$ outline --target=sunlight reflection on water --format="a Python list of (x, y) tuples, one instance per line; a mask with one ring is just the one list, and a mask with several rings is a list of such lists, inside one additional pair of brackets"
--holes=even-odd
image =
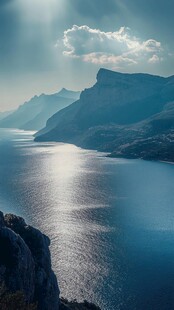
[[(4, 212), (13, 212), (24, 216), (27, 221), (40, 229), (50, 237), (53, 266), (58, 278), (61, 291), (63, 296), (68, 298), (87, 299), (97, 303), (105, 310), (132, 310), (136, 309), (171, 310), (174, 305), (171, 292), (174, 287), (174, 270), (173, 266), (174, 252), (174, 172), (174, 166), (165, 164), (148, 162), (137, 160), (111, 159), (98, 152), (81, 149), (73, 145), (60, 143), (34, 143), (31, 133), (14, 130), (0, 130), (0, 203)], [(162, 287), (170, 288), (159, 298)]]

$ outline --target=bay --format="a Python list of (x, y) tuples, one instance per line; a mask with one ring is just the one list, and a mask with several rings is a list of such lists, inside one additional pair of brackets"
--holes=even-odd
[(11, 129), (0, 129), (0, 209), (6, 213), (14, 213), (24, 217), (27, 222), (36, 227), (49, 236), (51, 240), (51, 251), (53, 268), (57, 276), (62, 296), (71, 299), (82, 300), (86, 299), (99, 305), (102, 310), (170, 310), (174, 308), (174, 183), (174, 165), (170, 164), (137, 160), (113, 159), (107, 158), (105, 154), (94, 151), (84, 150), (73, 145), (60, 143), (34, 143), (33, 138), (33, 132), (28, 132)]

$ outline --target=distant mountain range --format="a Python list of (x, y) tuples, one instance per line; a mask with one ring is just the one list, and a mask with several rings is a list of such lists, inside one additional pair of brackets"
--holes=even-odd
[(9, 115), (3, 116), (1, 120), (1, 113), (0, 115), (0, 127), (11, 128), (15, 128), (27, 130), (38, 130), (44, 127), (48, 118), (58, 111), (66, 107), (78, 99), (80, 95), (80, 92), (76, 92), (67, 90), (64, 88), (60, 92), (53, 94), (49, 95), (41, 94), (43, 95), (33, 97), (30, 101), (26, 102), (22, 105), (19, 108)]
[(0, 121), (9, 115), (13, 113), (13, 111), (7, 111), (3, 112), (0, 112)]
[(166, 78), (147, 74), (124, 74), (104, 69), (100, 69), (97, 75), (97, 82), (92, 88), (84, 90), (81, 94), (80, 99), (69, 106), (53, 115), (47, 122), (46, 127), (36, 134), (35, 141), (58, 141), (72, 143), (82, 147), (103, 151), (110, 152), (111, 156), (118, 157), (139, 158), (159, 160), (174, 161), (174, 147), (173, 143), (174, 137), (174, 76)]

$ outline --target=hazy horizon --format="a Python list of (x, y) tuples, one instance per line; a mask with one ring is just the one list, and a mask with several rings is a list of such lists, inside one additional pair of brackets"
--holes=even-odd
[[(81, 89), (68, 89), (65, 87), (63, 87), (59, 89), (54, 91), (50, 91), (49, 93), (43, 92), (44, 93), (35, 94), (31, 97), (28, 98), (22, 102), (18, 104), (13, 109), (5, 110), (7, 109), (1, 110), (0, 108), (0, 113), (8, 112), (12, 112), (17, 109), (22, 105), (27, 102), (31, 100), (33, 97), (38, 96), (38, 97), (42, 95), (42, 94), (47, 95), (49, 95), (60, 92), (62, 89), (66, 89), (68, 91), (82, 92), (86, 87), (85, 88), (80, 90)], [(152, 74), (147, 72), (123, 72), (114, 70), (116, 71), (114, 72), (133, 74), (147, 74), (154, 75), (156, 74)], [(158, 75), (165, 78), (170, 77), (170, 76), (166, 76)], [(104, 68), (99, 68), (99, 70), (102, 69)], [(106, 70), (110, 70), (108, 69), (106, 68)], [(170, 75), (173, 76), (174, 75), (173, 73), (173, 75)], [(91, 86), (93, 85), (92, 83)]]
[(5, 110), (7, 109), (1, 110), (1, 106), (0, 109), (0, 113), (11, 112), (15, 111), (17, 109), (22, 105), (25, 103), (29, 102), (30, 100), (36, 96), (38, 97), (42, 95), (51, 95), (61, 92), (61, 90), (66, 89), (68, 91), (80, 92), (83, 90), (69, 89), (65, 88), (67, 87), (63, 87), (57, 90), (57, 88), (55, 91), (51, 91), (48, 93), (44, 92), (36, 94), (32, 94), (34, 95), (31, 97), (25, 98), (27, 99), (22, 102), (16, 105), (17, 106), (12, 109)]
[(12, 0), (4, 1), (0, 2), (0, 32), (1, 36), (0, 61), (1, 70), (0, 77), (0, 111), (14, 110), (20, 105), (34, 96), (44, 93), (48, 94), (56, 92), (63, 87), (73, 90), (82, 90), (89, 87), (95, 83), (97, 73), (100, 67), (122, 72), (134, 73), (141, 72), (164, 76), (170, 76), (174, 74), (173, 67), (174, 67), (173, 16), (174, 4), (171, 0), (154, 2), (150, 1), (135, 0), (131, 1), (109, 0), (108, 2), (95, 0), (87, 0), (83, 3), (79, 0), (34, 0)]

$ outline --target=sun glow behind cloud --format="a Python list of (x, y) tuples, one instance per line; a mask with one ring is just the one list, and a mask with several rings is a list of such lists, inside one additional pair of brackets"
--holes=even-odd
[(144, 62), (154, 63), (163, 60), (162, 56), (163, 50), (161, 42), (158, 42), (157, 40), (150, 38), (144, 41), (138, 37), (134, 36), (130, 28), (122, 27), (114, 32), (105, 32), (98, 29), (93, 29), (86, 25), (80, 26), (74, 25), (73, 27), (64, 31), (64, 35), (63, 42), (65, 48), (64, 55), (71, 57), (78, 58), (82, 59), (82, 61), (100, 65), (107, 64), (113, 64), (121, 66), (134, 64), (135, 65)]

